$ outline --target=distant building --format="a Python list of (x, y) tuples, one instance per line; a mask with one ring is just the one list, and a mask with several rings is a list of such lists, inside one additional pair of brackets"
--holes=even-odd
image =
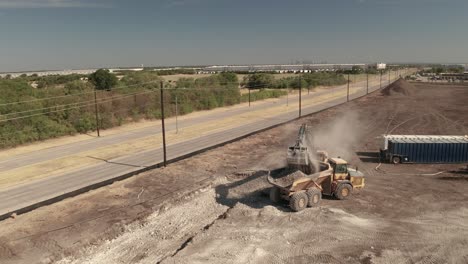
[(289, 73), (295, 73), (300, 72), (305, 73), (312, 72), (325, 71), (329, 71), (346, 70), (351, 69), (356, 66), (363, 68), (367, 66), (366, 64), (293, 64), (289, 65), (221, 65), (209, 66), (202, 69), (202, 72), (221, 72), (225, 71), (236, 72), (266, 72)]
[(20, 72), (4, 73), (0, 73), (0, 77), (4, 77), (10, 74), (11, 78), (15, 78), (25, 74), (28, 76), (34, 75), (40, 76), (61, 75), (67, 75), (74, 74), (87, 75), (92, 73), (96, 71), (98, 69), (83, 69), (79, 70), (61, 70), (41, 71)]
[(117, 68), (109, 69), (109, 72), (114, 73), (112, 72), (127, 71), (142, 71), (145, 69), (142, 67), (140, 68)]
[(468, 80), (468, 72), (464, 72), (466, 73), (443, 73), (440, 75), (440, 79), (443, 80), (449, 80), (456, 81), (454, 80), (464, 81)]
[[(88, 75), (95, 72), (95, 71), (99, 69), (76, 69), (72, 70), (60, 70), (38, 71), (18, 72), (4, 73), (0, 73), (0, 77), (4, 77), (8, 75), (12, 78), (16, 78), (24, 74), (28, 76), (35, 75), (40, 76), (61, 75), (68, 75), (73, 74)], [(119, 68), (107, 69), (111, 72), (120, 71), (142, 71), (143, 67), (139, 68)]]
[(378, 70), (382, 70), (386, 69), (386, 64), (384, 63), (377, 63), (376, 66), (377, 71)]

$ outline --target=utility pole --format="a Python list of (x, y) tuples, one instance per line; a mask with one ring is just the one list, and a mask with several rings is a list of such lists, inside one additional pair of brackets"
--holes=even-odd
[(176, 135), (178, 132), (178, 98), (176, 94), (175, 98), (176, 118)]
[(366, 96), (369, 92), (369, 77), (368, 68), (366, 71), (366, 81), (367, 79), (366, 88)]
[(299, 117), (301, 117), (301, 112), (302, 96), (302, 77), (300, 77), (299, 90)]
[(94, 90), (94, 97), (95, 113), (95, 118), (97, 133), (98, 137), (100, 137), (100, 133), (99, 122), (98, 113), (97, 96), (96, 87)]
[(382, 87), (382, 70), (380, 70), (380, 90)]
[(286, 100), (287, 98), (287, 103), (286, 101), (288, 107), (289, 105), (289, 89), (290, 88), (286, 87), (287, 96)]
[(349, 93), (350, 79), (350, 75), (348, 71), (347, 89), (347, 102), (349, 102)]
[(357, 86), (356, 88), (357, 85), (357, 74), (354, 74), (354, 81), (353, 85), (356, 90)]
[(249, 104), (249, 108), (251, 105), (251, 89), (249, 86), (248, 91)]
[(161, 114), (162, 128), (163, 146), (163, 166), (166, 167), (167, 163), (166, 143), (165, 130), (165, 123), (164, 106), (164, 102), (163, 83), (161, 80), (160, 85), (160, 100)]
[(391, 80), (391, 76), (390, 75), (391, 71), (389, 68), (388, 75), (388, 85), (390, 85)]

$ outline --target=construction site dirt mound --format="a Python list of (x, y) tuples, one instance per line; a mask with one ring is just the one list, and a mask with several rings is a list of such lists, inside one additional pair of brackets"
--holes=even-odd
[(400, 78), (400, 79), (396, 81), (390, 85), (384, 88), (381, 92), (384, 96), (401, 95), (408, 96), (412, 95), (415, 88), (413, 84), (409, 83), (403, 79)]

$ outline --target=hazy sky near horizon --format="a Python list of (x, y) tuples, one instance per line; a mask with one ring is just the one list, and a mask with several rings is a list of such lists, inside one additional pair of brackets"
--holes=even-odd
[(468, 62), (468, 0), (249, 0), (131, 0), (0, 0), (0, 72), (48, 69), (70, 69), (95, 67), (176, 65), (278, 63), (290, 63), (297, 60), (337, 63), (380, 62)]

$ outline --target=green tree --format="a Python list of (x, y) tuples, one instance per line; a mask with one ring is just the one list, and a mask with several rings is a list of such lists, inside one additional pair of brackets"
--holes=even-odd
[(218, 88), (222, 87), (233, 88), (237, 88), (239, 84), (237, 74), (229, 72), (225, 72), (217, 74), (211, 76), (198, 78), (197, 79), (191, 78), (180, 78), (176, 83), (176, 87), (181, 88)]
[(79, 80), (75, 81), (72, 81), (68, 83), (65, 84), (64, 88), (64, 92), (67, 94), (71, 94), (80, 93), (91, 88), (89, 84)]
[(357, 66), (352, 66), (352, 74), (359, 74), (364, 71), (363, 70), (361, 67)]
[(104, 69), (100, 69), (90, 75), (89, 77), (89, 81), (99, 90), (109, 90), (114, 86), (117, 84), (117, 78), (115, 75)]
[(183, 77), (179, 79), (178, 79), (176, 83), (176, 87), (179, 88), (193, 88), (195, 84), (195, 79), (193, 78), (187, 78)]
[(230, 72), (223, 72), (218, 74), (217, 76), (219, 80), (222, 85), (238, 87), (238, 78), (236, 73)]
[(453, 67), (448, 67), (447, 71), (453, 73), (463, 73), (464, 71), (464, 67), (462, 66), (451, 66)]
[(273, 87), (275, 86), (275, 82), (274, 78), (272, 74), (264, 73), (254, 73), (256, 74), (251, 74), (244, 77), (244, 85), (248, 88), (260, 88)]
[(123, 77), (121, 81), (124, 85), (129, 86), (134, 89), (140, 88), (151, 89), (158, 88), (160, 87), (160, 83), (163, 79), (154, 72), (142, 71), (138, 72), (130, 72), (125, 75), (125, 77)]
[(440, 73), (444, 72), (444, 68), (442, 67), (435, 67), (432, 69), (434, 73), (440, 74)]

